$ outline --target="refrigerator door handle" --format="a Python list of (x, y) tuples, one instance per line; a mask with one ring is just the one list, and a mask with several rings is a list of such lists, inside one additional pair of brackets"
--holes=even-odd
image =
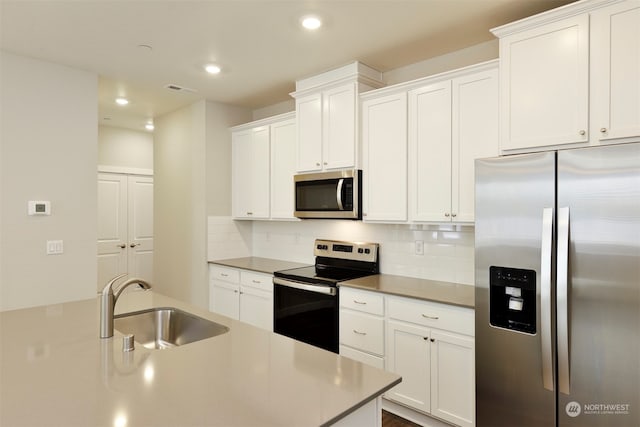
[(569, 358), (568, 306), (569, 241), (569, 207), (558, 208), (558, 221), (557, 266), (557, 336), (558, 358), (558, 387), (560, 392), (568, 395), (570, 393)]
[(552, 270), (553, 234), (554, 212), (553, 208), (544, 208), (543, 215), (541, 246), (541, 301), (540, 312), (541, 316), (540, 325), (541, 333), (542, 369), (543, 385), (546, 390), (554, 391), (553, 359), (552, 348), (552, 335), (551, 331), (552, 323), (551, 300)]

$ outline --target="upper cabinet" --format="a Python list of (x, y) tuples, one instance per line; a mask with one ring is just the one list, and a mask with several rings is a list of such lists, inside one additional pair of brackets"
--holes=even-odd
[(500, 39), (500, 136), (501, 150), (506, 153), (532, 151), (587, 145), (596, 145), (606, 141), (624, 142), (628, 138), (638, 138), (640, 134), (640, 92), (638, 80), (640, 73), (640, 3), (636, 0), (584, 0), (492, 30)]
[(297, 126), (296, 163), (298, 172), (307, 172), (358, 167), (360, 154), (357, 129), (358, 119), (358, 94), (382, 86), (381, 73), (363, 64), (356, 62), (340, 68), (296, 82), (296, 92), (291, 94), (296, 100)]
[(363, 219), (367, 221), (402, 222), (474, 222), (474, 163), (477, 158), (497, 156), (499, 152), (498, 127), (498, 73), (496, 60), (383, 89), (362, 95), (363, 185)]
[(289, 113), (253, 122), (232, 128), (232, 214), (235, 219), (270, 219), (293, 220), (294, 202), (293, 176), (295, 172), (295, 113)]

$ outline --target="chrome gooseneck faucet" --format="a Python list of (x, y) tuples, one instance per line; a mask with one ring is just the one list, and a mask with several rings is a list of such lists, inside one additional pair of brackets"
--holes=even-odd
[(117, 301), (124, 289), (133, 284), (137, 284), (146, 289), (150, 289), (151, 285), (142, 279), (136, 278), (132, 278), (126, 281), (114, 292), (112, 288), (116, 281), (126, 276), (128, 273), (124, 273), (115, 277), (105, 285), (100, 296), (100, 338), (109, 338), (113, 336), (114, 332), (114, 309)]

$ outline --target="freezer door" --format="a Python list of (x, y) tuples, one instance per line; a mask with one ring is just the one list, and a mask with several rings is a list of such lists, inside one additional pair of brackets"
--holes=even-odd
[[(476, 342), (476, 423), (478, 427), (489, 426), (554, 426), (556, 422), (554, 380), (553, 313), (551, 306), (553, 268), (553, 222), (555, 214), (555, 152), (549, 152), (476, 161), (475, 286)], [(533, 321), (526, 310), (532, 310)]]
[[(640, 144), (624, 144), (558, 152), (558, 209), (566, 215), (566, 225), (559, 224), (558, 237), (558, 386), (558, 418), (560, 427), (579, 426), (640, 426), (640, 162)], [(563, 264), (567, 265), (566, 292), (561, 285)], [(561, 250), (563, 235), (569, 238), (566, 256)]]

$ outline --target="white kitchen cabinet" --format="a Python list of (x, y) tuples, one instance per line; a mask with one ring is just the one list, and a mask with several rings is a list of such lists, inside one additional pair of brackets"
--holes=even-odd
[(382, 74), (363, 64), (356, 62), (331, 71), (296, 82), (296, 91), (292, 95), (296, 100), (297, 128), (297, 142), (296, 159), (298, 172), (308, 172), (359, 167), (358, 120), (358, 94), (382, 85)]
[(544, 26), (536, 27), (500, 38), (500, 47), (501, 149), (508, 150), (535, 147), (555, 146), (565, 144), (588, 142), (588, 104), (589, 20), (587, 14), (559, 20)]
[(407, 220), (407, 96), (405, 90), (401, 92), (367, 98), (362, 101), (363, 172), (363, 217), (364, 221), (403, 222)]
[(597, 145), (607, 142), (629, 142), (640, 138), (640, 92), (638, 78), (640, 71), (640, 53), (639, 6), (637, 0), (624, 0), (608, 2), (586, 0), (578, 2), (491, 30), (500, 38), (500, 129), (501, 150), (506, 153), (536, 151), (586, 145)]
[(299, 172), (305, 172), (355, 167), (356, 156), (356, 83), (349, 83), (306, 96), (296, 100), (296, 109), (299, 120), (297, 131), (298, 148), (297, 153), (297, 168)]
[(352, 358), (366, 364), (379, 368), (384, 370), (384, 336), (385, 332), (384, 321), (384, 298), (382, 294), (345, 287), (341, 287), (339, 295), (340, 312), (339, 317), (339, 350), (341, 355)]
[(273, 331), (273, 299), (272, 276), (267, 274), (215, 265), (210, 265), (209, 269), (210, 281), (210, 298), (209, 307), (210, 311), (245, 322), (269, 331)]
[(243, 219), (265, 219), (269, 218), (270, 155), (269, 126), (260, 126), (255, 128), (241, 131), (233, 132), (232, 137), (232, 210), (234, 218)]
[(295, 134), (296, 124), (295, 113), (287, 113), (232, 128), (232, 214), (235, 219), (261, 219), (294, 220), (294, 197), (293, 176), (295, 172)]
[(498, 71), (492, 66), (480, 71), (470, 69), (469, 75), (462, 75), (451, 80), (438, 81), (410, 91), (408, 99), (409, 121), (409, 157), (410, 221), (455, 222), (474, 222), (474, 159), (499, 155), (498, 124)]
[(628, 0), (591, 12), (591, 66), (593, 107), (591, 136), (601, 142), (640, 137), (640, 3), (636, 0)]
[(465, 308), (398, 297), (387, 297), (386, 369), (402, 376), (404, 380), (385, 394), (384, 397), (459, 426), (473, 426), (475, 422), (475, 378), (474, 315), (473, 310)]
[(271, 166), (270, 209), (272, 219), (286, 219), (290, 220), (295, 219), (293, 214), (294, 210), (294, 186), (293, 177), (296, 173), (295, 160), (296, 122), (295, 118), (291, 118), (273, 123), (270, 127), (271, 148), (270, 152), (271, 158)]

